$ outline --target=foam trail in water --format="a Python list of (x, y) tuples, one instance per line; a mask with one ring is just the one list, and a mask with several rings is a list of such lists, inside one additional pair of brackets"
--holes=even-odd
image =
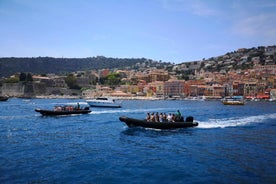
[(126, 114), (126, 115), (130, 113), (136, 113), (143, 112), (141, 113), (145, 112), (143, 113), (150, 112), (167, 112), (172, 109), (170, 108), (156, 108), (152, 109), (122, 109), (110, 110), (112, 109), (104, 110), (94, 110), (93, 108), (91, 114), (102, 114), (119, 113)]
[(210, 119), (210, 120), (206, 122), (202, 121), (204, 122), (197, 121), (199, 122), (199, 128), (221, 128), (232, 127), (248, 125), (252, 123), (261, 123), (269, 119), (276, 119), (276, 113), (272, 114), (270, 114), (254, 116), (244, 117), (227, 118), (219, 119)]

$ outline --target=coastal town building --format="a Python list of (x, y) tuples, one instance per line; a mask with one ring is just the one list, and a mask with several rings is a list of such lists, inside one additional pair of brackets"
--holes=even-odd
[(270, 92), (270, 99), (274, 101), (276, 101), (276, 87), (275, 89), (271, 89)]
[(272, 45), (274, 46), (269, 46), (265, 48), (265, 55), (274, 55), (276, 52), (276, 45)]
[(164, 95), (164, 82), (160, 81), (156, 81), (154, 82), (148, 83), (147, 87), (146, 85), (146, 90), (143, 90), (146, 92), (147, 96), (163, 97)]
[[(137, 63), (134, 68), (127, 67), (123, 69), (108, 69), (80, 71), (70, 73), (65, 76), (59, 76), (55, 74), (32, 75), (32, 81), (8, 80), (3, 79), (0, 86), (1, 94), (18, 97), (46, 95), (73, 95), (85, 97), (91, 97), (107, 95), (126, 96), (139, 96), (165, 98), (168, 97), (177, 97), (181, 98), (203, 96), (211, 98), (221, 98), (227, 96), (240, 96), (256, 98), (266, 98), (273, 93), (276, 86), (276, 46), (261, 47), (248, 49), (242, 48), (224, 55), (212, 58), (178, 64), (177, 65), (171, 64), (166, 66), (167, 68), (160, 69), (161, 64), (150, 67), (145, 63)], [(69, 77), (72, 77), (74, 85), (70, 84)], [(108, 79), (116, 76), (114, 81)], [(15, 74), (12, 79), (21, 75)]]
[(139, 82), (139, 80), (143, 80), (147, 82), (148, 83), (158, 81), (166, 81), (170, 79), (170, 76), (168, 72), (164, 70), (152, 70), (154, 71), (149, 70), (151, 71), (140, 72), (135, 75), (135, 76)]
[(185, 85), (185, 81), (183, 80), (169, 80), (164, 83), (164, 95), (167, 97), (184, 97), (185, 95), (184, 89)]

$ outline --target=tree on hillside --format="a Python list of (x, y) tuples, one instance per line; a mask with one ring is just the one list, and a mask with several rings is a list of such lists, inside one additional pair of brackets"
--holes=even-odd
[(79, 85), (77, 84), (77, 80), (75, 76), (73, 74), (69, 74), (69, 76), (68, 74), (65, 80), (66, 83), (70, 89), (81, 89)]
[(118, 73), (112, 73), (107, 76), (107, 80), (109, 85), (119, 85), (121, 81), (120, 74)]
[(26, 81), (27, 76), (26, 73), (20, 73), (19, 77), (19, 81)]
[(109, 85), (109, 86), (113, 87), (120, 84), (121, 80), (120, 74), (118, 73), (111, 73), (109, 74), (105, 77), (100, 79), (100, 83), (105, 85)]
[(33, 80), (32, 75), (30, 73), (26, 73), (28, 74), (21, 72), (23, 73), (20, 73), (19, 77), (19, 81), (24, 82), (34, 81)]
[(4, 82), (7, 83), (18, 83), (19, 82), (19, 78), (17, 77), (12, 77), (5, 79)]
[(32, 76), (29, 72), (26, 77), (26, 81), (33, 81), (33, 80)]

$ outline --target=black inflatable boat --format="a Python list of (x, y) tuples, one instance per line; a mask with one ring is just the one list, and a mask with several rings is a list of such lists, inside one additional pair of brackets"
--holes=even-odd
[(170, 129), (185, 128), (198, 126), (198, 123), (193, 121), (193, 117), (190, 117), (192, 116), (186, 118), (186, 121), (182, 122), (152, 122), (144, 120), (136, 119), (123, 116), (118, 118), (120, 119), (119, 120), (123, 122), (129, 127), (140, 127), (158, 129)]

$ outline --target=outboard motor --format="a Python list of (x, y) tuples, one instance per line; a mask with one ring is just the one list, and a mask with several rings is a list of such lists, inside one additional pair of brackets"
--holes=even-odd
[(193, 122), (193, 118), (194, 119), (192, 116), (188, 116), (186, 119), (186, 122)]

